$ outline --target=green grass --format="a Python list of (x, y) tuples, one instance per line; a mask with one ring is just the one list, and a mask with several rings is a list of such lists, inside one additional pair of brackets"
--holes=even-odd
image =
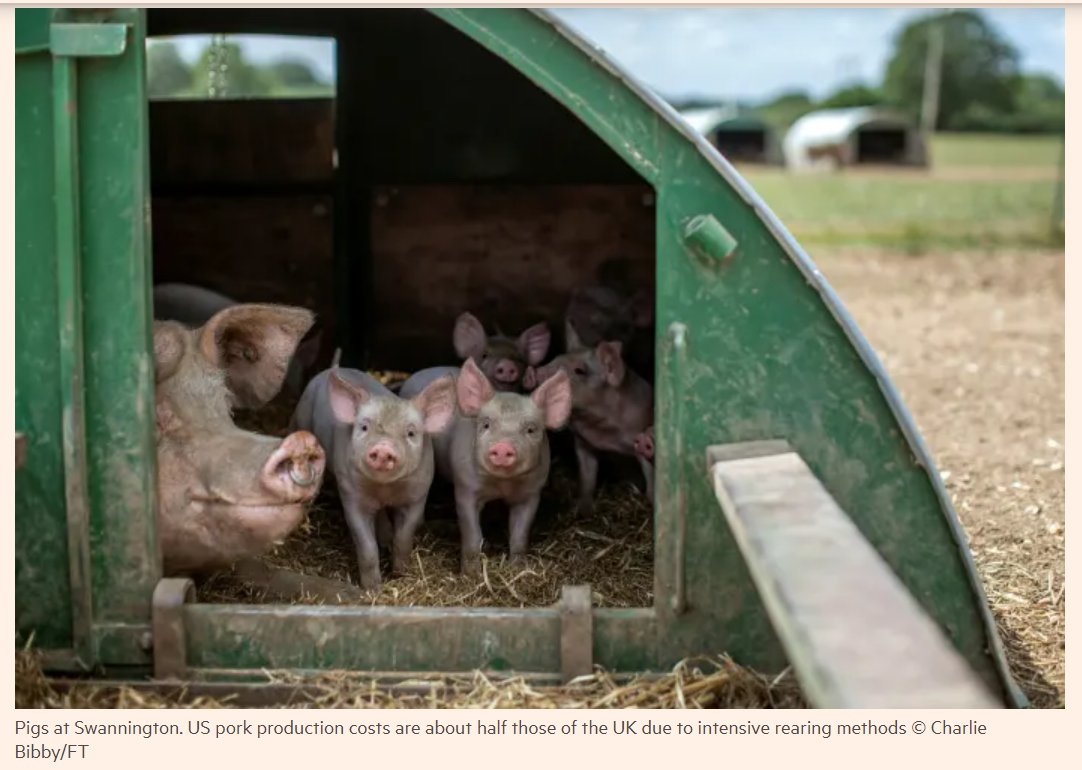
[[(946, 159), (936, 163), (939, 170), (950, 161), (971, 170), (988, 170), (974, 178), (927, 175), (913, 172), (792, 174), (776, 169), (745, 167), (740, 170), (797, 239), (810, 244), (884, 246), (919, 253), (958, 248), (1035, 247), (1061, 247), (1062, 239), (1052, 228), (1052, 211), (1056, 198), (1055, 168), (1058, 161), (1058, 140), (1045, 138), (952, 135), (935, 137), (933, 151)], [(1032, 168), (1050, 163), (1052, 169), (1046, 179), (1022, 176), (1013, 179), (1007, 166)]]
[(954, 133), (934, 135), (931, 145), (933, 164), (939, 168), (966, 167), (1010, 167), (1047, 168), (1054, 172), (1058, 165), (1061, 149), (1061, 136), (1022, 136)]

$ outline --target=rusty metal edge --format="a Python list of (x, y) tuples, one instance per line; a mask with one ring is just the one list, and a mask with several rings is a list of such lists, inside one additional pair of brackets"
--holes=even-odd
[(152, 636), (154, 677), (161, 680), (184, 679), (187, 667), (187, 647), (184, 623), (184, 605), (195, 598), (194, 582), (187, 578), (162, 578), (155, 587), (152, 600)]
[(593, 627), (592, 592), (589, 585), (564, 585), (562, 589), (560, 647), (561, 670), (563, 682), (567, 683), (578, 677), (593, 673)]
[(833, 288), (809, 256), (755, 190), (707, 139), (694, 130), (674, 108), (628, 72), (599, 47), (567, 25), (548, 9), (531, 8), (526, 10), (541, 19), (611, 75), (623, 83), (691, 143), (753, 211), (818, 294), (854, 348), (862, 362), (875, 379), (881, 392), (917, 462), (925, 471), (957, 548), (983, 623), (993, 665), (999, 674), (1007, 699), (1016, 707), (1027, 707), (1030, 703), (1010, 672), (1003, 643), (956, 512), (930, 452), (912, 417), (878, 357)]

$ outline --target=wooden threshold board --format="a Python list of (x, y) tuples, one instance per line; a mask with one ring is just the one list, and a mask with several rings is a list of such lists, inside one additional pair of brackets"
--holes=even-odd
[(708, 461), (715, 493), (774, 627), (810, 703), (817, 708), (1001, 708), (980, 679), (795, 451), (784, 442), (771, 441), (709, 447)]

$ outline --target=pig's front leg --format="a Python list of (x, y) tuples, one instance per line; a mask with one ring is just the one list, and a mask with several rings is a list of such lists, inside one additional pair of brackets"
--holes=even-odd
[(427, 496), (412, 504), (395, 509), (394, 516), (395, 522), (393, 540), (392, 568), (395, 573), (401, 575), (407, 571), (410, 561), (416, 530), (423, 520)]
[(598, 461), (597, 455), (589, 445), (580, 437), (575, 436), (575, 450), (579, 473), (579, 490), (578, 513), (583, 514), (593, 513), (594, 495), (597, 483)]
[(654, 500), (654, 467), (652, 462), (639, 456), (639, 463), (644, 475), (645, 483), (645, 493), (652, 504)]
[(343, 492), (342, 499), (344, 514), (356, 547), (361, 586), (366, 589), (374, 590), (380, 587), (379, 551), (376, 534), (376, 517), (379, 513), (378, 509), (367, 509), (354, 492)]
[(477, 498), (477, 494), (472, 490), (462, 490), (456, 489), (455, 495), (458, 520), (461, 536), (461, 573), (473, 578), (480, 574), (480, 561), (482, 538), (480, 523), (480, 508)]
[(519, 563), (525, 555), (528, 547), (530, 531), (538, 508), (540, 499), (540, 495), (534, 495), (525, 501), (511, 505), (509, 513), (509, 539), (510, 563)]

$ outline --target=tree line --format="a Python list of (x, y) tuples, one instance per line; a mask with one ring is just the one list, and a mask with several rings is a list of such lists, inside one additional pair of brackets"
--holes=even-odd
[[(786, 92), (760, 104), (742, 104), (778, 128), (786, 128), (802, 115), (817, 109), (868, 106), (888, 107), (918, 120), (921, 109), (929, 47), (934, 27), (940, 28), (943, 42), (940, 75), (939, 107), (935, 126), (936, 130), (1011, 133), (1061, 133), (1064, 129), (1064, 89), (1053, 77), (1021, 72), (1019, 52), (990, 26), (981, 14), (967, 9), (930, 14), (910, 22), (898, 32), (880, 85), (857, 83), (844, 86), (820, 101), (803, 91)], [(694, 99), (670, 100), (677, 109), (716, 105), (717, 99)]]
[(152, 41), (147, 50), (147, 94), (151, 99), (174, 98), (282, 97), (293, 96), (334, 97), (334, 85), (321, 78), (308, 63), (297, 59), (283, 58), (267, 65), (258, 65), (246, 60), (239, 44), (216, 39), (206, 46), (191, 66), (184, 60), (175, 44), (169, 41)]

